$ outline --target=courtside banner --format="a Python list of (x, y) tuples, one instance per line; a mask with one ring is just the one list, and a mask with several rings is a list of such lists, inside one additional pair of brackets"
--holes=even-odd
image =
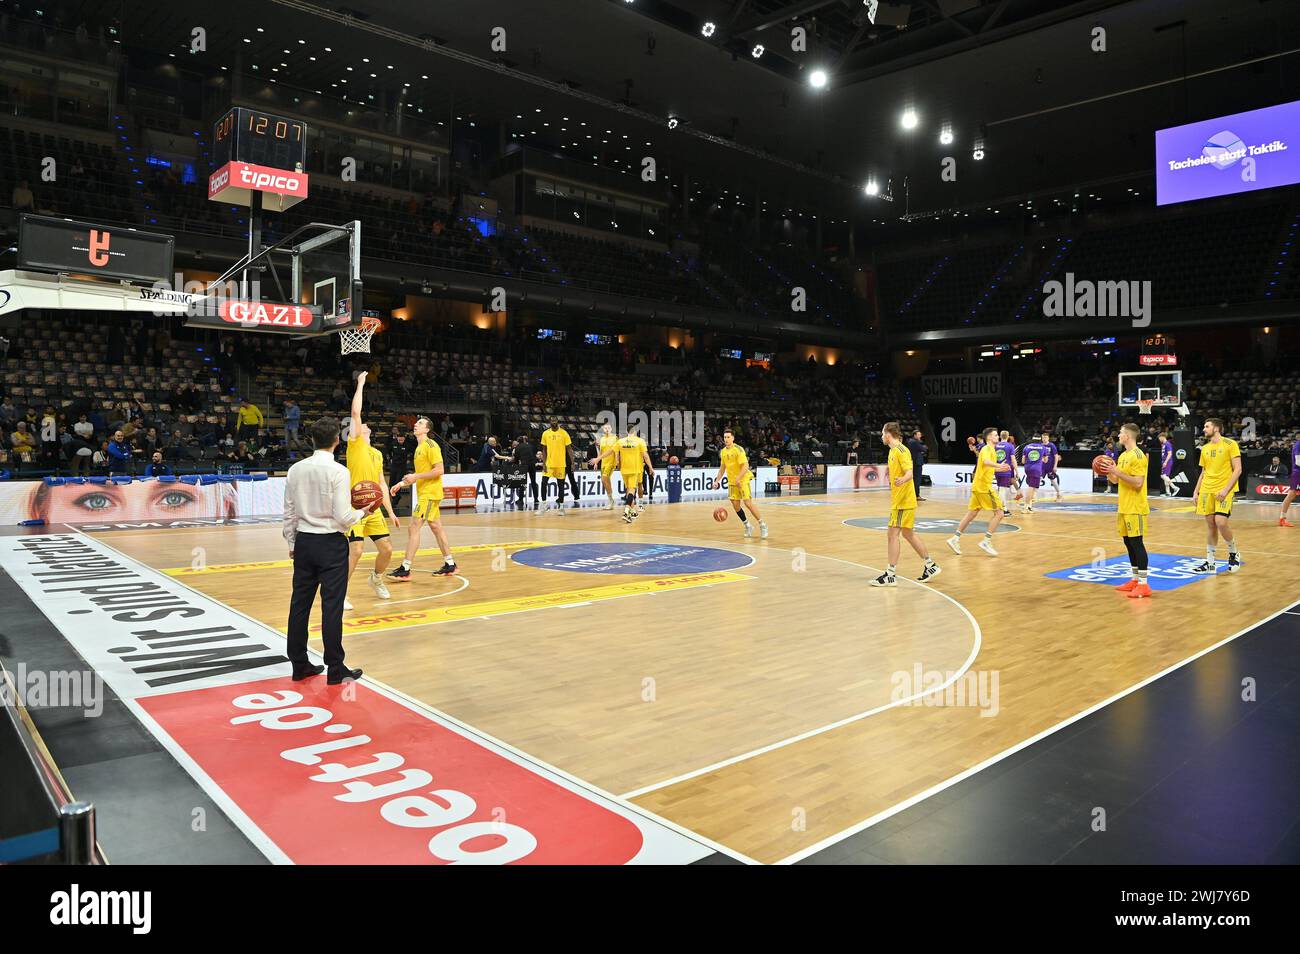
[[(448, 491), (453, 487), (476, 488), (475, 504), (498, 504), (517, 498), (518, 492), (494, 483), (491, 473), (444, 474), (443, 480), (444, 496), (441, 507), (452, 508), (457, 502)], [(728, 492), (725, 475), (719, 486), (713, 482), (717, 469), (682, 468), (682, 500), (716, 498)], [(582, 499), (605, 499), (606, 494), (598, 471), (584, 468), (576, 472)], [(751, 482), (751, 492), (754, 497), (763, 496), (765, 482), (776, 481), (776, 468), (768, 466), (753, 467), (754, 478)], [(656, 468), (652, 493), (657, 498), (667, 499), (666, 468)], [(625, 491), (620, 472), (616, 469), (611, 478), (615, 494), (621, 496)], [(548, 482), (548, 499), (553, 500), (556, 494), (553, 482)], [(566, 500), (571, 495), (566, 482)], [(471, 506), (462, 500), (461, 507)], [(531, 499), (525, 487), (526, 498)]]
[(244, 479), (209, 477), (207, 483), (192, 484), (176, 480), (134, 479), (127, 483), (114, 482), (46, 484), (42, 481), (17, 481), (0, 484), (0, 522), (12, 525), (22, 521), (40, 519), (50, 523), (71, 523), (84, 530), (197, 527), (244, 522), (266, 522), (266, 518), (280, 519), (283, 511), (284, 478)]
[[(929, 477), (933, 486), (948, 486), (969, 487), (974, 479), (974, 455), (972, 454), (972, 464), (964, 466), (945, 464), (924, 464), (923, 474)], [(1057, 472), (1061, 491), (1065, 493), (1091, 493), (1093, 488), (1091, 470), (1086, 468), (1059, 468)], [(1042, 500), (1044, 493), (1054, 493), (1054, 489), (1045, 478), (1038, 492)]]
[(888, 465), (873, 465), (831, 465), (826, 468), (827, 492), (851, 490), (889, 490)]
[(0, 538), (0, 566), (75, 650), (268, 858), (281, 863), (571, 863), (576, 864), (687, 863), (709, 855), (712, 849), (617, 801), (369, 680), (332, 688), (321, 678), (295, 683), (289, 678), (283, 635), (191, 589), (179, 580), (138, 563), (83, 533), (55, 533)]

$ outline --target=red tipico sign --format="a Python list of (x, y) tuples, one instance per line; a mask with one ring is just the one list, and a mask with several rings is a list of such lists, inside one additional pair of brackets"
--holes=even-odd
[(209, 178), (209, 199), (219, 198), (226, 189), (266, 192), (303, 199), (308, 196), (308, 173), (232, 161), (213, 172)]
[(353, 683), (354, 699), (345, 701), (342, 687), (329, 687), (323, 678), (295, 682), (282, 678), (140, 698), (136, 701), (243, 812), (292, 862), (314, 864), (441, 864), (446, 863), (623, 864), (637, 856), (645, 841), (636, 822), (417, 712), (360, 683)]
[(222, 321), (248, 326), (271, 326), (283, 328), (307, 330), (311, 328), (314, 320), (311, 310), (304, 306), (233, 299), (223, 299), (220, 303), (219, 313)]

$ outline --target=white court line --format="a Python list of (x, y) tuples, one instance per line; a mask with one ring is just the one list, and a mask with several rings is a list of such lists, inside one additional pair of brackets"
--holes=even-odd
[(388, 606), (435, 599), (453, 595), (462, 591), (469, 587), (469, 578), (458, 574), (457, 578), (464, 584), (457, 589), (437, 594), (402, 600), (385, 600), (381, 601), (380, 606)]
[[(361, 681), (374, 690), (415, 709), (431, 713), (470, 734), (508, 751), (524, 762), (530, 763), (563, 778), (576, 786), (616, 803), (628, 811), (641, 816), (717, 852), (749, 865), (759, 865), (758, 861), (677, 824), (523, 751), (427, 703), (405, 694), (363, 673)], [(131, 701), (129, 707), (138, 714), (151, 735), (173, 754), (205, 792), (226, 811), (240, 832), (274, 863), (292, 863), (281, 850), (178, 745), (148, 714)], [(177, 578), (167, 577), (171, 581), (201, 597), (219, 603), (233, 613), (274, 635), (283, 635), (238, 609), (199, 591)], [(159, 571), (107, 544), (102, 545), (119, 554), (120, 558), (149, 572), (162, 575)], [(76, 534), (93, 538), (71, 525), (66, 525)], [(319, 660), (321, 656), (309, 647), (308, 653)], [(243, 818), (247, 827), (238, 823)]]
[(1118, 693), (1064, 720), (960, 773), (869, 818), (775, 862), (778, 866), (792, 864), (872, 826), (932, 796), (1109, 705), (1195, 660), (1264, 625), (1281, 615), (1292, 612), (1290, 608), (1281, 610), (1186, 658)]
[[(956, 606), (971, 624), (975, 637), (970, 653), (962, 665), (941, 685), (889, 703), (760, 747), (668, 779), (621, 794), (621, 799), (631, 799), (804, 740), (880, 713), (889, 709), (905, 705), (935, 693), (940, 693), (961, 678), (970, 668), (982, 647), (982, 630), (978, 622), (965, 606), (953, 597), (933, 587), (908, 578), (902, 578), (906, 582), (932, 592)], [(804, 551), (806, 555), (841, 563), (866, 570), (869, 577), (872, 572), (882, 572), (879, 568), (843, 559)], [(740, 544), (744, 546), (758, 546), (760, 550), (790, 553), (795, 551), (761, 542)], [(664, 540), (675, 543), (691, 539), (656, 535), (643, 535), (641, 539)], [(575, 528), (572, 533), (603, 533), (603, 531)], [(708, 541), (692, 543), (697, 546), (711, 545)], [(757, 561), (751, 556), (751, 566)]]

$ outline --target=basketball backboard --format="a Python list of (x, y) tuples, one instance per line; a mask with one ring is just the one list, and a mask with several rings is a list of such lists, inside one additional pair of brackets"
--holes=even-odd
[(1120, 372), (1118, 376), (1118, 407), (1137, 407), (1139, 401), (1151, 400), (1154, 408), (1179, 406), (1183, 403), (1182, 390), (1182, 371), (1162, 371)]

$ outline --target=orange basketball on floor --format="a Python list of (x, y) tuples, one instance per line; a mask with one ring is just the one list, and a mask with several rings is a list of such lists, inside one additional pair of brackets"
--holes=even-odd
[(1097, 455), (1092, 462), (1092, 471), (1098, 476), (1105, 476), (1105, 464), (1111, 460), (1107, 455)]
[(714, 510), (713, 515), (714, 519), (719, 522), (725, 522), (728, 518), (728, 512), (726, 508), (722, 507), (719, 507)]
[(371, 481), (360, 481), (351, 488), (351, 502), (354, 509), (366, 510), (383, 498), (383, 490), (377, 482)]

